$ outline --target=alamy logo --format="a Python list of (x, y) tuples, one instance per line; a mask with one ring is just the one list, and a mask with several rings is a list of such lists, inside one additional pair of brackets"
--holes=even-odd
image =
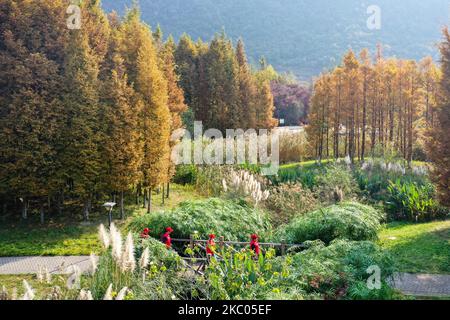
[(380, 30), (381, 28), (381, 8), (376, 5), (372, 5), (367, 8), (367, 14), (371, 16), (367, 19), (367, 28), (370, 30)]
[(249, 129), (245, 131), (241, 129), (227, 129), (224, 137), (221, 131), (217, 129), (209, 129), (204, 132), (202, 122), (196, 121), (194, 124), (194, 139), (192, 139), (190, 132), (184, 129), (176, 130), (172, 135), (171, 140), (174, 142), (182, 140), (174, 149), (171, 156), (172, 160), (175, 164), (218, 165), (248, 164), (261, 165), (261, 175), (277, 175), (279, 167), (279, 134), (276, 129), (271, 131), (264, 129), (257, 130), (253, 129)]
[(66, 13), (71, 16), (69, 16), (66, 21), (67, 27), (71, 30), (77, 30), (81, 29), (81, 10), (79, 6), (74, 4), (70, 4), (72, 5), (69, 5), (66, 11)]
[(376, 265), (372, 265), (366, 270), (367, 274), (371, 274), (370, 275), (367, 281), (367, 287), (369, 290), (380, 289), (381, 289), (381, 271), (380, 267)]

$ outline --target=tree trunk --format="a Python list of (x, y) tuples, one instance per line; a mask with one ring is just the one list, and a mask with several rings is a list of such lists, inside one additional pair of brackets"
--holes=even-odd
[(125, 216), (124, 207), (124, 191), (121, 191), (120, 194), (120, 218), (123, 220)]
[(61, 191), (59, 196), (58, 199), (58, 215), (60, 215), (61, 216), (63, 212), (64, 200), (64, 193), (65, 192)]
[(86, 199), (84, 205), (83, 215), (84, 219), (86, 222), (89, 221), (89, 213), (90, 203), (90, 199)]
[(365, 160), (365, 156), (366, 136), (367, 116), (367, 77), (368, 76), (364, 75), (364, 79), (363, 98), (363, 112), (362, 127), (362, 131), (361, 152), (361, 161), (364, 162)]
[(170, 195), (170, 182), (167, 183), (166, 198), (168, 199)]
[(28, 212), (29, 202), (25, 199), (23, 199), (22, 208), (22, 219), (26, 220), (28, 217)]
[(146, 208), (147, 206), (147, 192), (144, 188), (143, 190), (143, 208)]
[(45, 213), (44, 206), (45, 205), (41, 204), (40, 209), (40, 223), (43, 224), (45, 223)]
[(162, 194), (161, 192), (162, 196), (162, 205), (166, 204), (165, 203), (165, 186), (163, 182), (162, 187)]
[(151, 213), (152, 205), (152, 188), (149, 188), (148, 195), (148, 202), (147, 213)]

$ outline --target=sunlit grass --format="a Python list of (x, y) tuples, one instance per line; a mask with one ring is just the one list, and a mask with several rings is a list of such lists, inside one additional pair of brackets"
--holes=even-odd
[[(0, 226), (0, 256), (50, 256), (89, 255), (92, 253), (97, 254), (101, 249), (97, 234), (98, 226), (102, 223), (107, 224), (107, 218), (106, 211), (92, 215), (92, 219), (90, 223), (85, 223), (72, 219), (64, 218), (49, 220), (49, 222), (42, 226), (37, 222), (32, 220), (27, 222), (18, 221), (2, 223)], [(188, 200), (201, 198), (191, 186), (172, 185), (170, 191), (170, 198), (164, 200), (165, 204), (162, 204), (162, 194), (153, 194), (152, 212), (171, 209), (175, 207), (181, 202)], [(132, 217), (139, 215), (147, 214), (145, 209), (141, 206), (131, 205), (126, 208), (126, 218), (124, 221), (118, 220), (118, 211), (116, 207), (114, 214), (116, 225), (120, 228), (124, 227)]]
[(422, 273), (437, 273), (450, 274), (450, 220), (445, 221), (440, 221), (418, 224), (395, 222), (388, 224), (385, 229), (380, 232), (379, 237), (380, 244), (392, 254), (401, 272)]
[(26, 280), (33, 289), (36, 295), (40, 297), (45, 297), (50, 294), (51, 294), (53, 287), (57, 286), (61, 288), (66, 287), (67, 276), (61, 275), (52, 275), (51, 283), (47, 283), (46, 281), (38, 281), (35, 275), (0, 275), (0, 288), (5, 287), (8, 291), (9, 296), (11, 295), (14, 288), (16, 288), (17, 292), (18, 298), (24, 294), (23, 280)]

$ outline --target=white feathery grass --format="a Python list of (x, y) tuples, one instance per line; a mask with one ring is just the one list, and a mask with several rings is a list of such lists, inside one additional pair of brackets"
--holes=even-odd
[(112, 295), (112, 285), (111, 283), (108, 287), (103, 299), (104, 300), (113, 300)]
[(148, 267), (150, 255), (149, 249), (150, 248), (146, 247), (143, 252), (139, 260), (139, 265), (140, 269), (144, 269)]
[(12, 289), (11, 300), (17, 300), (18, 298), (17, 288), (15, 287)]
[(233, 170), (229, 173), (228, 178), (223, 180), (223, 188), (225, 192), (228, 192), (232, 195), (234, 195), (250, 197), (257, 206), (259, 202), (266, 200), (270, 195), (269, 191), (263, 191), (261, 183), (258, 181), (257, 177), (244, 170), (237, 171)]
[(121, 265), (122, 271), (134, 271), (136, 267), (136, 263), (134, 255), (134, 245), (133, 238), (131, 232), (127, 234), (124, 250), (121, 257)]
[(44, 272), (46, 283), (50, 284), (52, 281), (52, 276), (49, 271), (47, 267), (45, 267), (44, 270)]
[(8, 291), (4, 285), (3, 285), (1, 290), (0, 293), (0, 301), (3, 300), (8, 300)]
[(36, 278), (38, 282), (42, 283), (44, 280), (44, 274), (41, 266), (39, 264), (38, 268), (38, 272), (36, 274)]
[(112, 255), (118, 263), (121, 259), (122, 255), (122, 238), (121, 234), (117, 229), (113, 223), (111, 225), (110, 231), (110, 235), (112, 247)]
[(351, 165), (352, 163), (351, 159), (349, 155), (347, 155), (344, 160), (347, 166)]
[(77, 289), (80, 287), (81, 275), (82, 273), (80, 268), (76, 265), (70, 265), (66, 270), (67, 273), (70, 274), (66, 283), (67, 288), (70, 289)]
[(124, 300), (125, 297), (127, 293), (128, 289), (129, 288), (125, 287), (121, 289), (118, 294), (115, 300)]
[(104, 225), (102, 223), (99, 228), (99, 237), (104, 248), (107, 249), (109, 248), (111, 242), (110, 237), (110, 236), (107, 231)]
[(223, 179), (222, 182), (223, 189), (226, 193), (228, 189), (227, 184), (225, 179)]
[(25, 290), (24, 296), (23, 294), (21, 301), (22, 300), (33, 300), (35, 296), (34, 290), (32, 288), (26, 280), (23, 280), (23, 286)]
[(78, 299), (79, 300), (93, 300), (93, 298), (90, 290), (86, 290), (82, 289), (79, 294)]
[(90, 271), (92, 275), (95, 274), (95, 273), (97, 269), (97, 261), (95, 256), (92, 252), (90, 255)]

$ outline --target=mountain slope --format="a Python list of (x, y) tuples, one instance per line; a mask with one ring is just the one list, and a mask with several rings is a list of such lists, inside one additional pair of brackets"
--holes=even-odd
[[(144, 20), (153, 27), (159, 22), (166, 34), (172, 34), (177, 38), (185, 31), (195, 39), (199, 37), (208, 40), (223, 28), (233, 39), (243, 36), (252, 63), (256, 63), (262, 54), (280, 71), (292, 71), (302, 78), (307, 79), (330, 67), (334, 66), (345, 51), (351, 48), (357, 51), (364, 47), (369, 47), (373, 52), (377, 43), (383, 43), (385, 56), (395, 55), (401, 58), (419, 59), (427, 55), (437, 56), (436, 44), (440, 39), (440, 28), (448, 22), (450, 10), (447, 0), (368, 0), (178, 0), (140, 0), (140, 6)], [(367, 8), (374, 3), (381, 8), (381, 30), (368, 30), (366, 22), (368, 18)], [(133, 0), (103, 0), (103, 5), (108, 11), (113, 10), (123, 13), (125, 6), (131, 6)]]

